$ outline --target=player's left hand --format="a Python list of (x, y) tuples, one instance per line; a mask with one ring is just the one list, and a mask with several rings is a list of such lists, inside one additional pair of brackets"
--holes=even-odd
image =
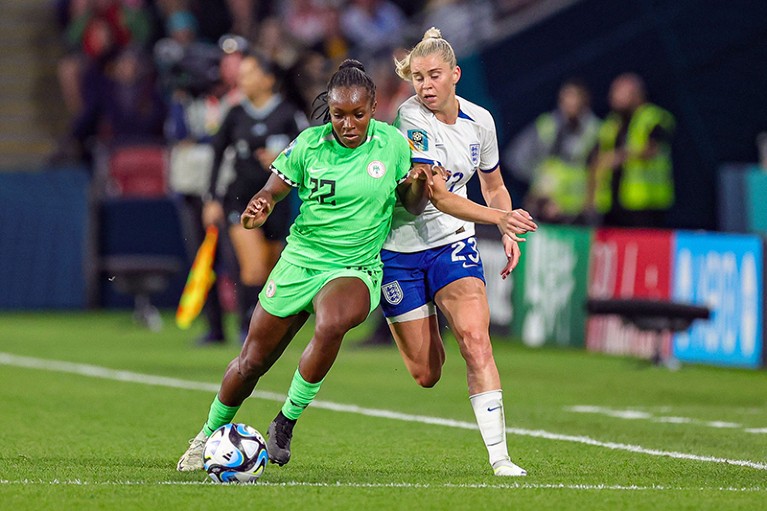
[(434, 176), (439, 176), (446, 181), (450, 176), (450, 171), (441, 166), (425, 164), (416, 164), (411, 168), (409, 175), (410, 179), (414, 181), (418, 180), (425, 181), (431, 187), (434, 183)]
[(537, 230), (537, 226), (529, 212), (523, 209), (519, 208), (511, 211), (511, 218), (510, 222), (514, 227), (518, 229), (517, 234), (524, 234), (528, 232), (533, 232)]
[(507, 235), (503, 235), (502, 240), (503, 246), (507, 259), (507, 263), (500, 273), (501, 276), (504, 281), (518, 264), (521, 253), (518, 243), (509, 236)]
[(440, 165), (433, 164), (430, 168), (431, 176), (437, 176), (441, 177), (445, 182), (451, 177), (452, 173), (451, 171)]

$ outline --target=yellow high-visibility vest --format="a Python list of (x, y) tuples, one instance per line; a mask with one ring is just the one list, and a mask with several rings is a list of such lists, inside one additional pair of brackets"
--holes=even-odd
[[(647, 148), (652, 132), (658, 125), (668, 133), (673, 132), (675, 124), (674, 117), (664, 109), (651, 104), (644, 104), (637, 109), (630, 119), (625, 143), (628, 155), (623, 165), (623, 173), (618, 189), (618, 199), (623, 208), (630, 210), (666, 210), (674, 203), (674, 192), (670, 143), (661, 143), (657, 156), (645, 160), (638, 156)], [(611, 188), (612, 172), (604, 170), (596, 174), (595, 205), (597, 210), (603, 213), (611, 209), (612, 203)], [(600, 152), (610, 151), (614, 149), (621, 124), (619, 115), (611, 113), (603, 123), (599, 133), (599, 144)]]
[[(548, 155), (536, 168), (534, 179), (530, 190), (536, 195), (549, 198), (557, 205), (562, 213), (566, 215), (577, 215), (583, 211), (585, 207), (587, 191), (587, 158), (597, 139), (597, 124), (585, 126), (580, 146), (580, 154), (575, 155), (575, 161), (568, 161), (556, 155)], [(551, 113), (540, 115), (536, 121), (536, 129), (539, 138), (549, 149), (554, 145), (557, 134), (557, 122)]]

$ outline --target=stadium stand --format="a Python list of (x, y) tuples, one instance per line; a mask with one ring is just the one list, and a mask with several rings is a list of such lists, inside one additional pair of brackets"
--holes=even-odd
[(109, 154), (108, 170), (109, 181), (107, 189), (108, 194), (123, 197), (165, 197), (168, 193), (167, 149), (162, 145), (130, 145), (118, 147)]

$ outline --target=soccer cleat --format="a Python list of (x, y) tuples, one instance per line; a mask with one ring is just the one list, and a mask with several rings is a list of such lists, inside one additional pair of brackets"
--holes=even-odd
[(267, 450), (270, 461), (280, 466), (284, 465), (289, 462), (291, 454), (290, 447), (294, 426), (297, 421), (289, 419), (283, 415), (281, 410), (268, 427), (267, 433), (268, 437), (267, 446)]
[(496, 462), (492, 464), (493, 469), (496, 476), (511, 476), (513, 477), (526, 476), (527, 474), (526, 470), (520, 467), (515, 464), (508, 458), (501, 460)]
[(203, 429), (194, 438), (189, 441), (189, 447), (179, 460), (177, 466), (177, 470), (181, 472), (199, 470), (203, 469), (203, 451), (208, 438), (205, 434)]

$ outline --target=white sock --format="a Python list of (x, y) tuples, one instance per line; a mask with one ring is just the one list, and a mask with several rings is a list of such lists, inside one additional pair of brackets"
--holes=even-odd
[(502, 399), (502, 392), (500, 389), (469, 396), (482, 437), (488, 451), (490, 465), (492, 465), (499, 461), (509, 458), (506, 443), (505, 420)]

